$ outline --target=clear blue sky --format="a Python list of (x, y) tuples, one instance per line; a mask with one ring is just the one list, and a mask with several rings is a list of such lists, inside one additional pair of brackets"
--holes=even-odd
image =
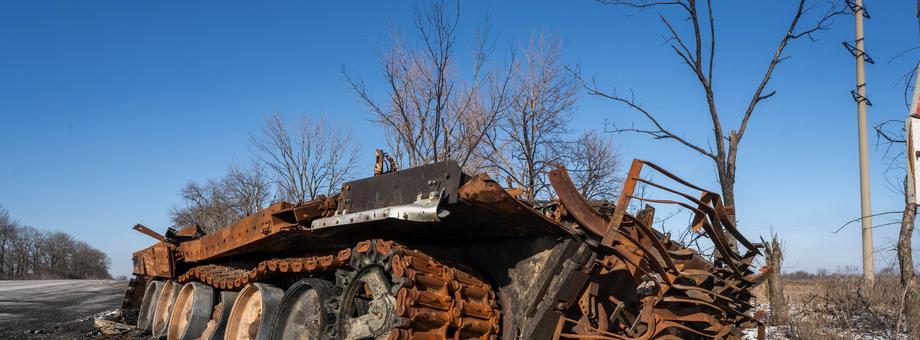
[[(65, 231), (107, 252), (113, 259), (113, 274), (130, 274), (130, 253), (151, 243), (151, 239), (129, 229), (138, 222), (162, 231), (169, 225), (169, 209), (179, 203), (177, 189), (185, 183), (222, 175), (228, 163), (247, 161), (253, 151), (248, 142), (266, 114), (276, 111), (288, 116), (323, 114), (352, 130), (366, 156), (366, 175), (371, 172), (374, 148), (383, 144), (380, 131), (368, 121), (369, 112), (357, 103), (340, 76), (341, 65), (363, 74), (380, 93), (377, 55), (388, 47), (390, 29), (411, 30), (412, 1), (236, 3), (232, 2), (21, 1), (0, 3), (0, 204), (22, 223), (44, 229)], [(755, 239), (773, 229), (787, 239), (787, 270), (835, 269), (860, 265), (859, 230), (855, 224), (836, 236), (828, 231), (859, 214), (855, 106), (848, 92), (854, 85), (853, 60), (840, 44), (853, 38), (852, 15), (838, 19), (832, 31), (820, 33), (818, 42), (796, 41), (787, 51), (793, 57), (779, 67), (770, 86), (779, 93), (759, 107), (741, 146), (737, 185), (738, 207), (743, 231)], [(652, 13), (637, 13), (588, 1), (470, 1), (464, 4), (459, 36), (461, 45), (469, 48), (473, 29), (488, 12), (502, 47), (524, 44), (531, 30), (540, 27), (564, 40), (564, 57), (607, 88), (634, 89), (641, 102), (689, 138), (705, 145), (710, 134), (701, 94), (693, 78), (662, 42), (663, 28)], [(718, 48), (715, 75), (717, 98), (725, 117), (739, 117), (790, 19), (794, 1), (719, 1), (716, 8)], [(901, 118), (906, 113), (897, 81), (920, 56), (916, 51), (887, 64), (893, 56), (918, 44), (914, 2), (868, 0), (867, 47), (878, 64), (869, 67), (870, 122)], [(625, 159), (637, 157), (653, 160), (700, 184), (717, 189), (712, 164), (674, 144), (625, 135), (615, 139)], [(605, 119), (624, 125), (642, 121), (634, 113), (606, 101), (581, 95), (573, 123), (575, 129), (599, 128)], [(881, 150), (873, 150), (873, 204), (875, 212), (902, 209), (901, 198), (887, 187)], [(897, 236), (897, 226), (876, 229), (876, 248), (890, 248)], [(891, 264), (891, 251), (879, 251), (876, 268)]]

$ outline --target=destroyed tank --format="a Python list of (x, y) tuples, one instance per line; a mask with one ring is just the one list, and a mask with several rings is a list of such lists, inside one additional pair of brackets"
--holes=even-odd
[[(538, 202), (519, 199), (520, 190), (505, 188), (485, 174), (468, 175), (452, 160), (383, 174), (346, 183), (337, 194), (297, 204), (281, 202), (207, 235), (195, 225), (161, 235), (139, 224), (134, 228), (157, 239), (157, 243), (133, 254), (134, 275), (123, 300), (123, 315), (157, 338), (180, 339), (739, 339), (743, 329), (761, 325), (752, 317), (751, 290), (770, 273), (765, 267), (755, 271), (755, 261), (763, 245), (751, 243), (736, 230), (731, 208), (723, 205), (719, 195), (693, 185), (647, 161), (634, 160), (616, 202), (590, 201), (581, 196), (564, 167), (548, 173), (555, 198)], [(653, 228), (655, 210), (650, 204), (685, 208), (691, 216), (686, 235), (695, 236), (693, 242), (672, 240), (671, 235)], [(690, 246), (702, 240), (714, 249), (709, 256)], [(651, 173), (668, 182), (671, 187), (649, 180)], [(667, 197), (652, 197), (643, 193), (652, 189)]]

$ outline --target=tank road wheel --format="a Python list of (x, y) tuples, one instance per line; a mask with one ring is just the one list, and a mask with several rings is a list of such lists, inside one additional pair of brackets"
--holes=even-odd
[(167, 334), (168, 340), (191, 340), (199, 338), (206, 327), (211, 316), (214, 305), (214, 292), (212, 288), (203, 284), (196, 282), (191, 282), (186, 284), (181, 288), (174, 304), (173, 311), (170, 317)]
[(228, 340), (260, 340), (269, 338), (274, 317), (284, 294), (283, 290), (274, 286), (262, 283), (253, 283), (244, 287), (239, 293), (230, 313), (224, 338)]
[(271, 337), (272, 340), (289, 340), (298, 339), (309, 340), (320, 339), (329, 332), (334, 323), (335, 313), (330, 306), (330, 301), (334, 294), (334, 284), (328, 281), (314, 278), (308, 278), (299, 281), (293, 285), (286, 291), (275, 319)]
[(180, 288), (180, 285), (174, 281), (169, 280), (163, 286), (157, 302), (152, 324), (152, 329), (153, 337), (157, 339), (165, 337), (171, 312)]
[(152, 319), (154, 315), (158, 299), (164, 284), (162, 281), (152, 280), (147, 284), (139, 311), (136, 328), (149, 332), (152, 327)]
[(202, 340), (222, 340), (227, 326), (227, 322), (238, 293), (234, 291), (221, 291), (219, 295), (219, 302), (214, 307), (207, 325), (200, 338)]
[(391, 293), (392, 287), (392, 281), (384, 268), (377, 264), (371, 264), (359, 269), (353, 273), (339, 276), (342, 278), (350, 276), (350, 279), (339, 281), (347, 281), (339, 302), (340, 306), (336, 330), (337, 338), (344, 340), (371, 339), (381, 340), (388, 339), (398, 319), (396, 308), (397, 298)]

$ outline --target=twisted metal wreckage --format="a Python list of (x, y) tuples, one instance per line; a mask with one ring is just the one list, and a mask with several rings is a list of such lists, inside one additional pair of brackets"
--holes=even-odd
[[(125, 316), (137, 311), (137, 327), (171, 339), (715, 339), (738, 339), (742, 329), (761, 326), (752, 316), (751, 289), (766, 278), (769, 268), (755, 273), (752, 262), (762, 246), (748, 241), (737, 230), (719, 195), (693, 185), (647, 161), (633, 160), (617, 205), (589, 201), (580, 195), (564, 167), (548, 175), (558, 200), (528, 203), (515, 197), (519, 190), (504, 188), (486, 175), (467, 175), (452, 161), (385, 173), (378, 158), (377, 176), (345, 183), (340, 193), (299, 204), (279, 203), (205, 236), (195, 225), (162, 236), (138, 224), (135, 228), (157, 239), (157, 243), (134, 254), (134, 279), (124, 297)], [(633, 199), (643, 203), (675, 205), (693, 213), (690, 229), (714, 245), (712, 260), (651, 227), (655, 210), (648, 205), (634, 216), (626, 212)], [(701, 196), (690, 195), (641, 177), (643, 169), (655, 172)], [(644, 198), (634, 194), (640, 185), (669, 195), (669, 199)], [(746, 250), (738, 253), (726, 231)]]

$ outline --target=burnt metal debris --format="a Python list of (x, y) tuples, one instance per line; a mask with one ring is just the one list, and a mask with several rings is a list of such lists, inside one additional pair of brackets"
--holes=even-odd
[[(589, 339), (740, 339), (743, 329), (762, 326), (752, 317), (751, 290), (765, 279), (770, 269), (754, 267), (762, 245), (749, 242), (736, 228), (730, 207), (724, 206), (719, 195), (693, 185), (650, 162), (635, 159), (624, 182), (621, 198), (613, 204), (586, 200), (580, 193), (563, 167), (548, 175), (557, 198), (533, 203), (516, 198), (520, 190), (505, 188), (485, 174), (467, 175), (452, 161), (385, 173), (379, 165), (373, 177), (345, 183), (339, 193), (298, 204), (280, 202), (206, 236), (194, 225), (162, 236), (140, 225), (135, 228), (158, 241), (133, 255), (135, 277), (124, 297), (125, 316), (140, 310), (138, 326), (148, 329), (168, 320), (168, 327), (156, 333), (172, 339)], [(695, 242), (681, 242), (653, 227), (655, 210), (651, 205), (683, 208), (691, 214), (687, 235), (695, 236)], [(155, 306), (168, 285), (182, 292), (168, 307)], [(679, 190), (648, 179), (651, 171)], [(712, 255), (701, 254), (699, 239), (712, 246)], [(666, 197), (639, 195), (650, 189)], [(739, 245), (727, 242), (729, 233)]]

